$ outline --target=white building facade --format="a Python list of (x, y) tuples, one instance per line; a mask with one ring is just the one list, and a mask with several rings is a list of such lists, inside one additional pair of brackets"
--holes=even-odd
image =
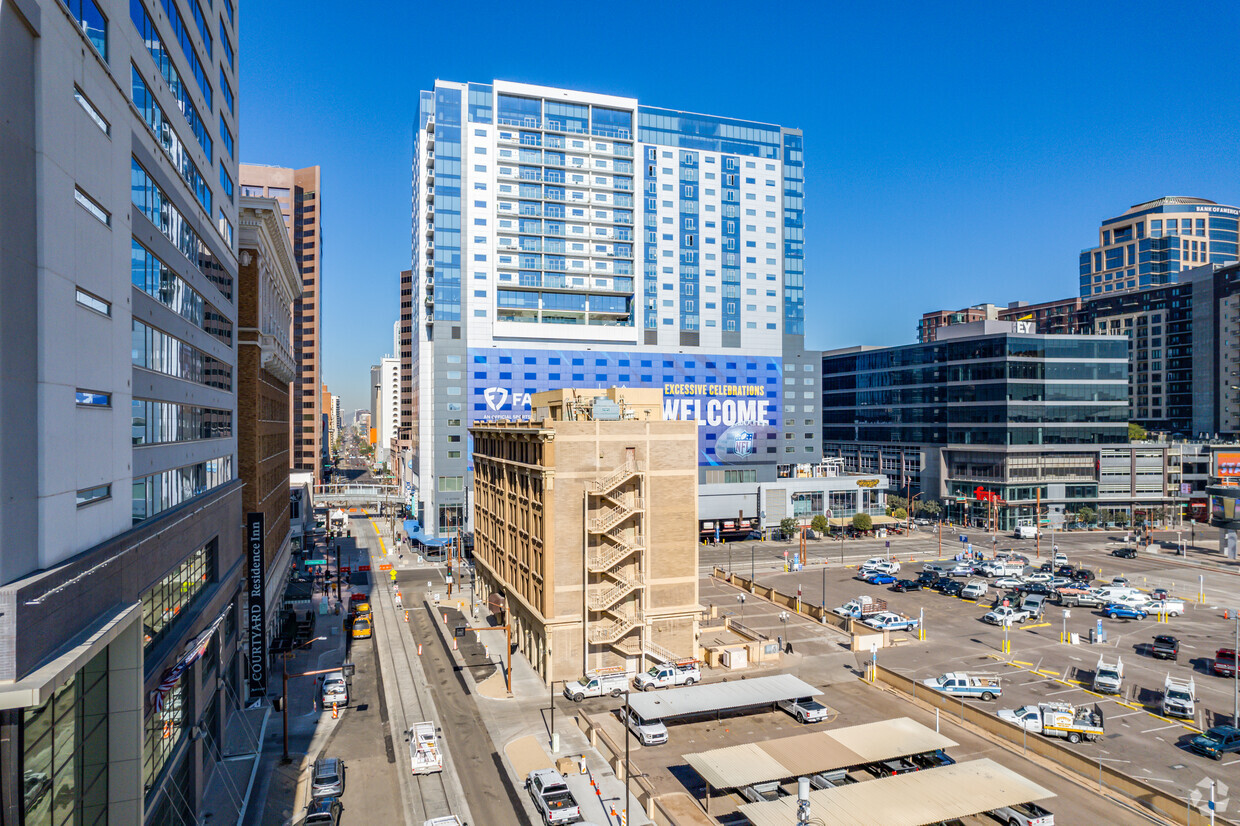
[(636, 99), (505, 82), (485, 84), (441, 82), (421, 94), (415, 139), (413, 224), (414, 324), (412, 377), (414, 514), (429, 535), (447, 535), (469, 518), (468, 427), (478, 419), (527, 416), (532, 393), (565, 386), (655, 386), (663, 388), (667, 415), (702, 423), (699, 458), (702, 481), (754, 482), (774, 477), (776, 463), (818, 459), (818, 359), (803, 356), (803, 149), (800, 131), (774, 125), (644, 106)]

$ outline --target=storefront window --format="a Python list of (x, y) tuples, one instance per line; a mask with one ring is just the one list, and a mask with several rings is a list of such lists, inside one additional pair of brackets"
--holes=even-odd
[(107, 762), (108, 738), (107, 715), (107, 654), (106, 649), (72, 677), (41, 707), (25, 710), (23, 722), (23, 788), (26, 826), (99, 826), (107, 823)]

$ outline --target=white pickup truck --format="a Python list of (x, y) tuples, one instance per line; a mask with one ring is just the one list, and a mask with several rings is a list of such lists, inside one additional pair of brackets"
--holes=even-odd
[(668, 663), (654, 665), (645, 672), (637, 674), (634, 678), (634, 685), (638, 690), (647, 691), (657, 688), (683, 685), (687, 687), (701, 681), (700, 662), (695, 659), (686, 659)]
[(526, 780), (526, 786), (543, 823), (547, 825), (576, 823), (582, 819), (580, 807), (569, 789), (563, 776), (553, 769), (541, 769), (530, 772)]
[(777, 703), (778, 707), (791, 715), (803, 724), (819, 722), (827, 719), (829, 712), (828, 708), (810, 697), (804, 697), (786, 700), (782, 700)]
[(999, 808), (989, 813), (1007, 826), (1054, 826), (1054, 818), (1051, 812), (1035, 803), (1030, 802)]
[(409, 731), (409, 745), (412, 774), (416, 775), (440, 772), (443, 768), (443, 757), (434, 723), (429, 721), (416, 723)]
[(1065, 739), (1074, 744), (1085, 740), (1094, 741), (1102, 738), (1104, 734), (1104, 717), (1098, 704), (1091, 709), (1063, 702), (1053, 702), (1026, 706), (1013, 710), (1002, 710), (998, 712), (999, 718), (1021, 727), (1030, 732)]
[(954, 696), (979, 698), (985, 701), (990, 701), (1002, 695), (1001, 678), (993, 675), (974, 675), (958, 672), (950, 672), (938, 677), (924, 679), (922, 684), (941, 692)]
[(887, 601), (866, 595), (861, 595), (836, 608), (832, 609), (832, 613), (842, 617), (854, 619), (861, 619), (868, 615), (881, 612), (887, 610)]
[(1195, 718), (1195, 681), (1191, 677), (1187, 680), (1174, 679), (1169, 673), (1165, 678), (1162, 706), (1164, 716), (1191, 720)]
[(1104, 656), (1100, 656), (1094, 674), (1092, 686), (1094, 691), (1107, 694), (1119, 694), (1122, 688), (1123, 678), (1123, 669), (1122, 658), (1118, 657), (1114, 663), (1105, 662)]
[(607, 694), (613, 697), (618, 697), (626, 691), (628, 684), (628, 674), (624, 666), (616, 666), (597, 670), (585, 675), (582, 679), (566, 683), (563, 690), (564, 697), (578, 702), (587, 697), (595, 697)]

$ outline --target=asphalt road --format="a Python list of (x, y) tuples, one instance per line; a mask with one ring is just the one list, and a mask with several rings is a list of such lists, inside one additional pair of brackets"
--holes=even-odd
[[(475, 824), (527, 824), (519, 797), (520, 791), (513, 788), (472, 698), (465, 687), (465, 682), (444, 650), (425, 610), (420, 610), (421, 598), (413, 583), (401, 582), (403, 604), (409, 608), (409, 624), (399, 623), (398, 633), (408, 634), (407, 642), (414, 646), (422, 644), (421, 665), (430, 687), (438, 717), (436, 721), (446, 740), (446, 751), (455, 766)], [(353, 532), (376, 561), (384, 555), (370, 519), (356, 517), (352, 520)], [(402, 646), (405, 641), (379, 639), (378, 645)], [(405, 655), (394, 656), (398, 663)]]

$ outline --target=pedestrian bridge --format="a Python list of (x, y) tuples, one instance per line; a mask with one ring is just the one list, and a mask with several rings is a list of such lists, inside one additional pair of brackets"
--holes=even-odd
[(340, 505), (358, 507), (387, 505), (396, 506), (404, 504), (407, 500), (402, 497), (398, 485), (364, 484), (321, 484), (314, 487), (314, 500), (317, 507)]

